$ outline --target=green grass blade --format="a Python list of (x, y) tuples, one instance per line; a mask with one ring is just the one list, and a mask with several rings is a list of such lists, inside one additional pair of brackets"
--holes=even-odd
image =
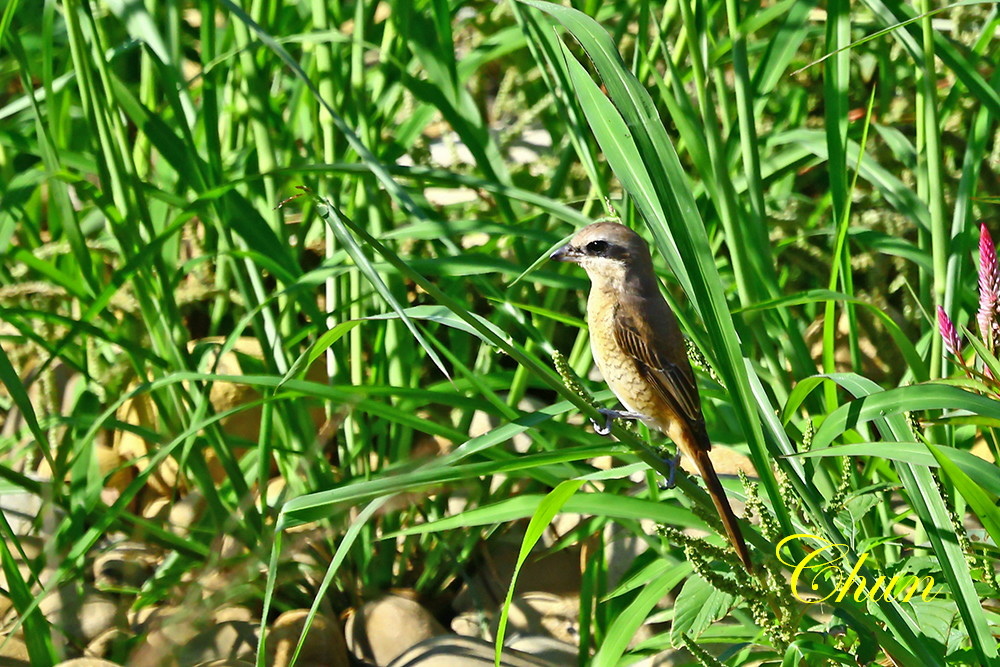
[(499, 667), (501, 663), (503, 645), (510, 606), (520, 569), (555, 516), (565, 504), (581, 487), (584, 480), (566, 480), (553, 489), (538, 505), (529, 523), (524, 536), (512, 577), (501, 611), (496, 633), (494, 664)]

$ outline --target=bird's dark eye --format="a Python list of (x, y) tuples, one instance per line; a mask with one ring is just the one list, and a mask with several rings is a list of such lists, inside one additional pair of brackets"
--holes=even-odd
[(587, 244), (586, 247), (588, 254), (595, 255), (601, 255), (605, 254), (609, 246), (608, 242), (601, 240), (595, 240)]

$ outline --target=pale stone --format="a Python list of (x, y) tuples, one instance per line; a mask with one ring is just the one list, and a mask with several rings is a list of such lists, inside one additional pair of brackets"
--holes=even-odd
[[(736, 476), (741, 471), (745, 473), (749, 479), (758, 479), (758, 475), (751, 459), (747, 456), (728, 447), (715, 443), (709, 453), (712, 464), (717, 473), (722, 476)], [(690, 457), (681, 457), (680, 467), (693, 476), (700, 476), (697, 466)]]
[(607, 587), (613, 590), (632, 566), (636, 558), (650, 548), (648, 542), (634, 532), (610, 521), (604, 528), (604, 558), (607, 565)]
[[(93, 451), (93, 455), (96, 460), (99, 471), (102, 477), (106, 477), (104, 485), (106, 489), (113, 489), (119, 496), (132, 480), (134, 476), (134, 471), (118, 453), (114, 448), (102, 444), (95, 444)], [(42, 459), (38, 464), (36, 472), (39, 478), (47, 480), (52, 480), (52, 471), (47, 459)], [(70, 481), (70, 475), (68, 470), (65, 475), (65, 480)]]
[[(483, 562), (474, 575), (460, 590), (453, 603), (455, 612), (491, 610), (505, 598), (519, 554), (522, 531), (516, 530), (500, 538), (491, 539), (482, 551)], [(581, 580), (580, 550), (574, 547), (548, 553), (539, 548), (523, 564), (518, 577), (517, 591), (542, 591), (563, 596), (576, 594), (580, 590)]]
[(244, 660), (253, 661), (258, 641), (258, 624), (241, 621), (229, 621), (213, 624), (199, 632), (192, 623), (182, 620), (174, 621), (168, 618), (162, 625), (147, 636), (145, 643), (138, 647), (129, 662), (136, 665), (175, 665), (179, 667), (220, 660)]
[(99, 659), (104, 658), (110, 655), (117, 655), (124, 651), (124, 647), (132, 642), (134, 635), (127, 630), (119, 627), (113, 627), (106, 630), (94, 638), (87, 646), (84, 652), (84, 656), (91, 659)]
[[(578, 640), (579, 598), (574, 596), (560, 596), (545, 592), (528, 592), (516, 596), (512, 599), (508, 616), (506, 635), (511, 636), (517, 634), (526, 635), (544, 635), (575, 646)], [(495, 618), (495, 623), (499, 621), (499, 609)], [(496, 627), (492, 628), (492, 634), (496, 637)]]
[(26, 492), (14, 492), (0, 495), (0, 510), (3, 514), (14, 535), (26, 535), (32, 532), (32, 526), (42, 509), (42, 501), (40, 497)]
[(255, 623), (259, 625), (259, 621), (255, 619), (252, 611), (247, 607), (236, 605), (219, 608), (212, 615), (212, 620), (216, 623), (221, 623), (229, 621), (241, 621), (249, 623)]
[(348, 647), (358, 658), (370, 661), (380, 667), (386, 665), (412, 646), (432, 636), (445, 634), (446, 630), (428, 611), (417, 602), (398, 595), (388, 595), (367, 603), (348, 618), (345, 630)]
[(507, 649), (519, 651), (540, 659), (554, 667), (558, 666), (575, 667), (579, 664), (578, 655), (578, 649), (576, 645), (545, 636), (521, 636), (511, 639), (506, 645)]
[(40, 602), (39, 607), (42, 613), (55, 629), (64, 633), (76, 643), (87, 643), (109, 628), (119, 625), (124, 619), (124, 613), (116, 600), (89, 587), (81, 589), (71, 583), (59, 588)]
[(492, 616), (479, 611), (466, 611), (457, 615), (452, 619), (451, 626), (452, 631), (459, 635), (484, 639), (490, 639), (490, 633), (489, 628), (492, 620)]
[(200, 516), (205, 504), (204, 498), (200, 492), (193, 490), (170, 507), (168, 518), (168, 526), (171, 531), (180, 536), (187, 536), (192, 526)]
[(141, 608), (134, 610), (130, 608), (127, 612), (126, 617), (128, 625), (135, 634), (144, 634), (150, 630), (153, 626), (160, 622), (174, 612), (170, 607), (154, 606), (150, 606)]
[(0, 640), (0, 664), (4, 667), (30, 667), (30, 661), (27, 646), (22, 640), (14, 637), (8, 638), (3, 636)]
[(976, 440), (970, 450), (972, 454), (988, 462), (992, 463), (994, 460), (993, 454), (987, 441), (981, 438)]
[(95, 584), (102, 588), (125, 588), (138, 589), (152, 576), (160, 559), (159, 551), (148, 545), (136, 542), (123, 542), (114, 545), (109, 549), (97, 555), (94, 560), (93, 569)]
[[(141, 473), (149, 467), (150, 452), (156, 447), (140, 436), (128, 430), (116, 430), (113, 442), (114, 452), (124, 461), (129, 461)], [(155, 405), (148, 394), (140, 393), (126, 400), (116, 411), (116, 418), (123, 423), (140, 426), (153, 431), (158, 430), (158, 418)], [(179, 479), (179, 469), (175, 459), (168, 457), (157, 465), (156, 469), (147, 477), (146, 485), (157, 494), (163, 496), (170, 496), (177, 487)]]
[(167, 521), (173, 503), (169, 498), (163, 497), (158, 497), (144, 504), (141, 510), (143, 518), (158, 523)]
[[(312, 622), (296, 664), (301, 667), (348, 667), (350, 663), (345, 639), (338, 623), (318, 613)], [(286, 611), (276, 619), (266, 637), (265, 650), (269, 667), (287, 667), (298, 643), (308, 614), (308, 609)]]
[[(494, 663), (494, 644), (484, 640), (454, 635), (441, 635), (420, 642), (396, 658), (388, 667), (492, 667)], [(504, 647), (500, 663), (502, 667), (552, 667), (551, 663), (522, 652)]]
[[(239, 376), (247, 372), (241, 359), (263, 360), (263, 352), (257, 338), (245, 337), (237, 339), (233, 348), (220, 357), (219, 352), (226, 339), (222, 336), (189, 341), (188, 350), (199, 355), (199, 370), (226, 375)], [(230, 382), (213, 382), (209, 391), (209, 400), (216, 414), (223, 413), (258, 400), (261, 394), (254, 386)], [(128, 399), (119, 407), (116, 416), (119, 421), (156, 431), (160, 428), (155, 404), (147, 393), (140, 393)], [(139, 472), (146, 470), (150, 453), (156, 451), (156, 445), (127, 430), (115, 431), (113, 450), (123, 461), (130, 461)], [(244, 440), (254, 443), (258, 441), (262, 406), (257, 405), (223, 417), (219, 422), (223, 431), (234, 440)], [(147, 486), (159, 495), (170, 497), (175, 491), (187, 488), (175, 459), (170, 456), (162, 461), (147, 479)], [(216, 454), (210, 447), (204, 451), (205, 462), (212, 477), (217, 482), (223, 481), (227, 474)], [(307, 370), (306, 379), (315, 382), (326, 382), (325, 363), (320, 359)], [(323, 406), (318, 403), (310, 409), (310, 417), (319, 430), (326, 418)], [(233, 458), (240, 459), (246, 448), (232, 447)]]

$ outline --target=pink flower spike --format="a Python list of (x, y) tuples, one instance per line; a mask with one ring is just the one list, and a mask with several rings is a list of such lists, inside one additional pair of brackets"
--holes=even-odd
[(957, 356), (961, 348), (961, 342), (954, 325), (941, 306), (937, 306), (937, 315), (940, 333), (943, 339), (946, 350), (950, 353)]
[(979, 258), (979, 309), (977, 313), (977, 320), (982, 340), (989, 350), (994, 350), (994, 331), (996, 327), (997, 308), (1000, 303), (1000, 271), (997, 260), (996, 249), (990, 234), (984, 223), (980, 225)]

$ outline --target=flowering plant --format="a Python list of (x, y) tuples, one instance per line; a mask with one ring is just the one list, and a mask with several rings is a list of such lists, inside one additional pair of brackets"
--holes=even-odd
[(999, 388), (994, 371), (997, 366), (996, 351), (1000, 345), (1000, 276), (995, 245), (985, 224), (980, 225), (978, 285), (979, 289), (979, 306), (976, 317), (980, 339), (970, 341), (982, 363), (982, 371), (977, 371), (974, 365), (970, 365), (962, 353), (963, 341), (954, 324), (941, 305), (937, 305), (937, 316), (939, 331), (943, 339), (946, 352), (954, 356), (970, 379), (981, 381), (993, 386), (994, 394)]

